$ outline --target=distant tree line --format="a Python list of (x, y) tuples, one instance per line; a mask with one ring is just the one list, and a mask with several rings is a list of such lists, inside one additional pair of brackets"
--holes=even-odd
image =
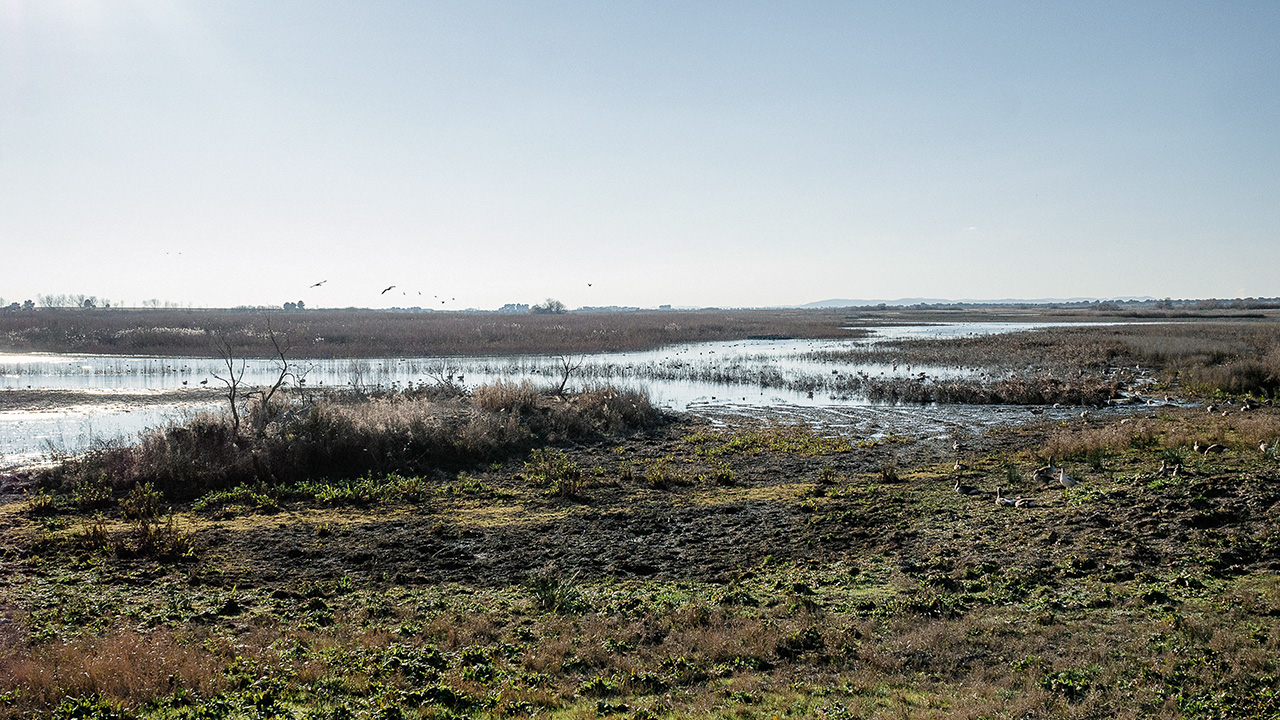
[(567, 308), (563, 302), (552, 298), (549, 298), (542, 303), (532, 306), (530, 312), (534, 314), (562, 314), (568, 312)]

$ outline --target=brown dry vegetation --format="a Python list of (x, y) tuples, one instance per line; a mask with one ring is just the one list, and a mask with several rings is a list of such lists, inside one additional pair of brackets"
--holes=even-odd
[(1175, 386), (1197, 395), (1247, 395), (1273, 397), (1280, 389), (1280, 325), (1268, 319), (1230, 322), (1184, 322), (1137, 325), (1070, 327), (986, 336), (888, 341), (842, 351), (813, 353), (816, 358), (923, 366), (962, 367), (1014, 374), (1012, 378), (1001, 382), (1030, 386), (1069, 382), (1100, 387), (1088, 395), (1105, 393), (1100, 385), (1133, 378), (1142, 368), (1158, 371), (1167, 386)]
[(660, 418), (644, 393), (607, 387), (563, 395), (551, 393), (527, 382), (484, 385), (469, 393), (452, 385), (429, 386), (418, 391), (372, 395), (299, 393), (272, 406), (268, 422), (260, 405), (252, 408), (253, 422), (239, 428), (224, 414), (207, 414), (183, 424), (149, 429), (135, 445), (102, 447), (69, 460), (41, 475), (42, 486), (66, 491), (79, 485), (106, 485), (114, 490), (129, 489), (140, 483), (150, 483), (170, 499), (189, 500), (206, 493), (254, 483), (288, 484), (315, 478), (337, 480), (372, 473), (431, 473), (466, 469), (526, 451), (534, 445), (625, 433), (654, 425)]
[(843, 311), (730, 310), (574, 313), (555, 315), (511, 315), (468, 313), (404, 313), (354, 310), (294, 312), (207, 310), (44, 310), (22, 313), (0, 313), (0, 350), (202, 357), (218, 354), (217, 343), (223, 337), (240, 356), (274, 357), (267, 325), (290, 342), (292, 356), (311, 358), (492, 355), (595, 352), (645, 349), (686, 342), (741, 339), (752, 337), (857, 337), (860, 331), (844, 329)]

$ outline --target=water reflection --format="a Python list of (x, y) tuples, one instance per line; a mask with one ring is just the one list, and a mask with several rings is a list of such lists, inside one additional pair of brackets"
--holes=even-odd
[[(921, 376), (944, 378), (972, 375), (967, 369), (814, 360), (813, 355), (894, 339), (981, 335), (1087, 323), (984, 322), (883, 327), (864, 338), (845, 340), (751, 340), (688, 344), (641, 352), (604, 353), (570, 358), (543, 356), (517, 357), (334, 359), (290, 360), (298, 382), (311, 387), (406, 388), (448, 379), (471, 387), (496, 381), (531, 380), (559, 385), (566, 360), (576, 367), (568, 381), (570, 387), (606, 383), (647, 389), (656, 405), (675, 410), (687, 410), (711, 416), (723, 411), (778, 409), (865, 408), (871, 404), (855, 391), (858, 378)], [(75, 452), (112, 438), (133, 436), (141, 430), (176, 418), (179, 413), (220, 407), (221, 403), (210, 399), (209, 389), (223, 388), (229, 367), (219, 358), (172, 358), (0, 353), (0, 390), (73, 391), (108, 395), (114, 393), (164, 393), (166, 403), (155, 405), (92, 403), (37, 411), (6, 409), (5, 393), (0, 391), (0, 466), (31, 462), (52, 451)], [(279, 362), (267, 359), (236, 360), (235, 371), (243, 370), (243, 383), (250, 386), (271, 385), (282, 371)], [(995, 409), (977, 411), (994, 417)]]

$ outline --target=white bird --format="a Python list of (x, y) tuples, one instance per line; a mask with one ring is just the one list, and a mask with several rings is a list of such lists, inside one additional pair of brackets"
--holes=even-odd
[(1079, 485), (1079, 481), (1065, 474), (1065, 468), (1059, 468), (1059, 483), (1066, 488), (1072, 488)]

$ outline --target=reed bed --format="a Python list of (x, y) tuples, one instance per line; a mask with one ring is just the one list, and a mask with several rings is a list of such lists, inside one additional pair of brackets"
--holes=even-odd
[(805, 338), (858, 337), (866, 331), (848, 329), (841, 311), (759, 310), (728, 310), (625, 312), (579, 312), (556, 315), (508, 315), (485, 313), (454, 313), (320, 310), (301, 312), (218, 310), (44, 310), (24, 313), (0, 313), (0, 349), (15, 352), (43, 352), (202, 357), (215, 354), (219, 339), (226, 339), (241, 357), (272, 357), (276, 354), (267, 328), (288, 339), (293, 355), (312, 358), (547, 354), (569, 354), (648, 349), (679, 343), (783, 336)]
[(1122, 369), (1158, 371), (1166, 382), (1175, 382), (1194, 395), (1229, 394), (1274, 397), (1280, 389), (1280, 323), (1225, 321), (1213, 323), (1199, 322), (1066, 327), (973, 337), (895, 340), (844, 349), (807, 352), (802, 358), (812, 361), (928, 366), (1051, 377), (1091, 374), (1099, 379)]
[[(813, 393), (841, 398), (860, 397), (877, 403), (932, 404), (1036, 404), (1101, 405), (1120, 396), (1125, 383), (1121, 377), (1110, 375), (1046, 371), (1011, 374), (1005, 377), (979, 376), (933, 376), (923, 373), (912, 375), (872, 375), (866, 372), (799, 370), (768, 362), (769, 358), (759, 357), (724, 363), (668, 361), (621, 365), (614, 363), (588, 363), (574, 371), (574, 375), (599, 382), (684, 381), (730, 386), (735, 385)], [(525, 364), (508, 368), (510, 372), (555, 376), (559, 370), (551, 363)], [(485, 371), (503, 370), (493, 366), (485, 366)]]
[(40, 483), (48, 488), (68, 490), (84, 484), (109, 483), (114, 492), (149, 482), (169, 499), (189, 500), (209, 492), (257, 483), (286, 484), (317, 478), (351, 478), (370, 473), (418, 474), (472, 467), (522, 452), (535, 445), (599, 435), (625, 433), (658, 423), (659, 414), (642, 391), (600, 386), (561, 396), (527, 383), (502, 383), (478, 388), (469, 395), (454, 387), (365, 395), (334, 393), (293, 398), (271, 409), (272, 420), (260, 423), (262, 408), (254, 408), (249, 422), (238, 428), (224, 413), (204, 414), (182, 423), (145, 432), (135, 445), (102, 447), (45, 472)]
[(1058, 459), (1075, 459), (1122, 452), (1131, 449), (1154, 448), (1189, 452), (1196, 442), (1206, 445), (1215, 443), (1224, 445), (1232, 451), (1248, 455), (1275, 456), (1275, 447), (1280, 440), (1280, 416), (1272, 412), (1255, 411), (1251, 412), (1236, 412), (1226, 416), (1206, 413), (1202, 418), (1135, 419), (1129, 422), (1101, 425), (1060, 428), (1049, 437), (1043, 451), (1046, 456)]

